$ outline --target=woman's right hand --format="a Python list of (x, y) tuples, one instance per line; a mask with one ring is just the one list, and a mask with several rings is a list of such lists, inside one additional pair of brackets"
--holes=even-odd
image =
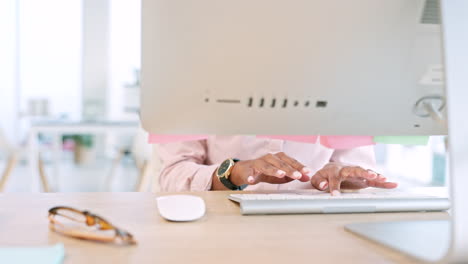
[(248, 184), (253, 185), (262, 182), (277, 184), (281, 184), (297, 180), (304, 182), (306, 182), (310, 180), (311, 169), (306, 167), (301, 163), (282, 152), (274, 154), (267, 154), (257, 159), (240, 161), (236, 162), (231, 172), (230, 181), (239, 186), (241, 185)]

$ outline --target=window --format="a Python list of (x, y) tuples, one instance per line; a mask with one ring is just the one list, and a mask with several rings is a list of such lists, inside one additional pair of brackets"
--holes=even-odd
[(19, 58), (21, 111), (26, 113), (30, 111), (31, 102), (35, 100), (43, 100), (47, 102), (48, 114), (55, 118), (60, 117), (76, 119), (81, 116), (81, 83), (82, 4), (82, 0), (69, 0), (65, 1), (57, 0), (19, 0)]

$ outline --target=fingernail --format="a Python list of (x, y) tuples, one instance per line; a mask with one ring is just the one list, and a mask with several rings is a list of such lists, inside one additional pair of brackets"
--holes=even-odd
[(247, 181), (250, 183), (254, 183), (255, 180), (253, 176), (248, 176)]
[(333, 196), (341, 196), (341, 194), (338, 190), (334, 190), (331, 194)]
[(310, 174), (312, 170), (310, 168), (306, 167), (305, 166), (302, 170), (303, 174), (307, 174), (305, 175), (311, 176), (308, 174)]
[(286, 172), (282, 170), (278, 170), (277, 173), (278, 176), (283, 176), (287, 173)]
[(294, 178), (299, 179), (303, 176), (302, 175), (300, 172), (296, 171), (293, 173), (293, 176)]
[(326, 188), (328, 185), (329, 184), (325, 181), (324, 181), (319, 184), (319, 188), (322, 190)]
[(375, 172), (371, 171), (369, 171), (370, 176), (371, 174), (371, 179), (376, 179), (378, 176)]

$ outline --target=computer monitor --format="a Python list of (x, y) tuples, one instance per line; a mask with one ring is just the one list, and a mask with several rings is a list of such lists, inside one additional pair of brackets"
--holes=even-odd
[[(429, 116), (446, 115), (444, 86), (441, 79), (442, 60), (440, 26), (433, 22), (435, 11), (427, 7), (439, 1), (427, 0), (351, 0), (143, 0), (142, 47), (142, 122), (145, 129), (154, 134), (201, 134), (378, 135), (426, 135), (447, 134), (447, 127)], [(466, 64), (468, 60), (468, 27), (467, 0), (444, 0), (443, 5), (445, 71), (448, 82), (447, 91), (453, 209), (451, 260), (468, 261), (468, 211), (466, 207), (467, 193), (462, 190), (468, 185), (468, 164), (465, 160), (468, 155), (468, 141), (464, 138), (468, 133), (468, 123), (462, 113), (468, 113), (466, 104), (468, 79)], [(382, 236), (388, 228), (383, 224), (382, 231), (374, 227)]]
[(431, 10), (424, 12), (425, 0), (373, 0), (343, 1), (295, 0), (291, 1), (269, 0), (184, 0), (162, 1), (143, 1), (142, 112), (143, 125), (149, 132), (160, 134), (222, 134), (373, 135), (433, 135), (446, 134), (446, 127), (428, 117), (420, 102), (426, 98), (444, 112), (444, 89), (439, 76), (442, 64), (440, 26), (431, 21)]

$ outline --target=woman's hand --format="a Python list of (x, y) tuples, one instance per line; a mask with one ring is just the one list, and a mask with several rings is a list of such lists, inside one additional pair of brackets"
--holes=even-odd
[(397, 183), (391, 182), (387, 182), (387, 179), (383, 176), (371, 170), (367, 170), (357, 166), (347, 166), (339, 163), (331, 162), (318, 171), (311, 177), (311, 183), (316, 189), (324, 191), (329, 191), (332, 195), (336, 196), (340, 195), (340, 189), (361, 189), (369, 187), (373, 187), (391, 189), (397, 187)]
[(312, 171), (296, 160), (288, 156), (282, 152), (274, 154), (268, 154), (257, 159), (236, 162), (232, 170), (230, 177), (231, 182), (237, 185), (249, 184), (252, 185), (260, 182), (264, 182), (276, 184), (281, 184), (296, 180), (306, 182), (310, 180), (310, 174)]

